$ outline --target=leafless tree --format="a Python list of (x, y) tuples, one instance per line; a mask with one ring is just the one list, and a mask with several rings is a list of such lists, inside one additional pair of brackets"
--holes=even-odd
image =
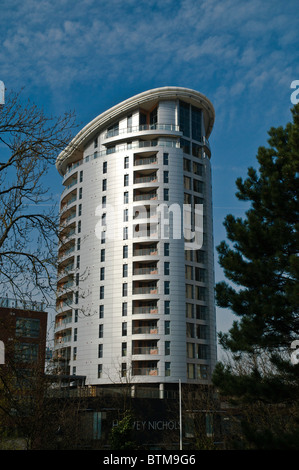
[(69, 112), (60, 117), (47, 117), (44, 111), (29, 101), (23, 104), (22, 93), (9, 92), (5, 104), (0, 109), (0, 287), (0, 296), (8, 295), (26, 300), (34, 300), (36, 296), (47, 298), (49, 290), (54, 287), (53, 267), (55, 266), (58, 233), (57, 214), (47, 183), (48, 172), (62, 149), (68, 144), (73, 135), (75, 127), (75, 118), (73, 112)]

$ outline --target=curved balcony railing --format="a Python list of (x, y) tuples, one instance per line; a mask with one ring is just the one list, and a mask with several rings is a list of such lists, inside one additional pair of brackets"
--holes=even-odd
[(105, 139), (118, 136), (124, 134), (140, 132), (145, 131), (153, 131), (155, 130), (171, 132), (180, 132), (180, 129), (178, 125), (172, 124), (161, 124), (155, 123), (157, 124), (148, 124), (144, 125), (132, 126), (126, 128), (120, 129), (115, 129), (107, 131), (104, 137)]

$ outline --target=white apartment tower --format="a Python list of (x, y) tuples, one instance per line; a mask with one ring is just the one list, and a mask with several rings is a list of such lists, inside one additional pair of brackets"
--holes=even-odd
[[(57, 159), (56, 166), (63, 179), (63, 187), (60, 209), (60, 238), (58, 258), (57, 303), (55, 325), (55, 357), (63, 373), (85, 376), (87, 385), (102, 386), (131, 382), (163, 390), (166, 385), (179, 383), (208, 384), (216, 361), (216, 327), (215, 323), (212, 203), (209, 136), (213, 127), (215, 115), (213, 105), (205, 96), (194, 90), (178, 87), (162, 87), (144, 92), (124, 101), (98, 116), (82, 129)], [(189, 223), (193, 235), (196, 230), (195, 206), (199, 209), (202, 230), (198, 230), (200, 243), (187, 241), (184, 220)], [(191, 215), (183, 219), (185, 207), (191, 208)]]

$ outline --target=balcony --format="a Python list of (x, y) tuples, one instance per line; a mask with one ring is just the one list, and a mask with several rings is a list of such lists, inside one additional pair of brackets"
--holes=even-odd
[(144, 334), (147, 335), (154, 335), (158, 334), (158, 330), (157, 321), (135, 320), (134, 322), (133, 320), (132, 333), (134, 335)]
[(149, 191), (147, 192), (137, 191), (138, 190), (134, 191), (133, 201), (145, 201), (156, 200), (158, 196), (156, 191)]
[(154, 275), (158, 274), (158, 272), (157, 263), (152, 264), (140, 263), (134, 263), (133, 268), (133, 275)]
[(133, 256), (153, 256), (158, 255), (158, 248), (157, 243), (149, 244), (143, 243), (145, 244), (134, 244), (133, 251)]
[[(133, 303), (133, 314), (158, 314), (158, 306), (157, 301), (153, 300), (154, 301), (134, 300)], [(137, 320), (132, 324), (137, 325)]]
[(133, 295), (140, 294), (151, 294), (149, 295), (157, 294), (158, 292), (158, 288), (156, 283), (148, 284), (149, 283), (135, 282), (133, 284)]
[(133, 126), (121, 129), (117, 128), (110, 130), (107, 131), (104, 138), (106, 139), (114, 137), (123, 135), (124, 134), (134, 133), (146, 131), (154, 131), (156, 130), (161, 131), (165, 131), (162, 133), (174, 132), (178, 132), (180, 131), (179, 126), (178, 126), (174, 124), (161, 124), (155, 123), (157, 124), (146, 124), (135, 126)]
[(132, 375), (135, 376), (158, 376), (159, 371), (157, 366), (158, 362), (157, 361), (148, 363), (147, 361), (140, 361), (136, 362), (132, 362)]
[(134, 166), (149, 165), (151, 165), (158, 164), (158, 160), (156, 155), (148, 157), (135, 156), (134, 161)]
[(157, 355), (158, 353), (158, 347), (154, 346), (145, 346), (141, 347), (134, 347), (132, 353), (134, 355)]

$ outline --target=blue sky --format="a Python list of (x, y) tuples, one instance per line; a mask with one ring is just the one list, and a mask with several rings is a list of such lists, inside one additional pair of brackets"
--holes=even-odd
[[(285, 125), (291, 118), (290, 83), (299, 78), (299, 48), (298, 37), (299, 25), (298, 2), (294, 0), (146, 0), (58, 0), (0, 0), (0, 80), (4, 81), (7, 89), (17, 91), (24, 87), (23, 96), (43, 107), (46, 113), (58, 115), (70, 110), (75, 110), (80, 127), (110, 107), (129, 97), (145, 90), (162, 86), (180, 86), (192, 88), (206, 95), (215, 106), (216, 122), (210, 141), (212, 148), (214, 235), (216, 246), (226, 235), (222, 224), (226, 214), (243, 215), (246, 207), (235, 198), (235, 181), (238, 176), (245, 177), (248, 166), (256, 166), (256, 153), (259, 146), (267, 144), (267, 132), (271, 126)], [(217, 310), (218, 330), (226, 330), (232, 318), (228, 312)], [(61, 181), (54, 167), (51, 173), (51, 189), (58, 201)], [(224, 279), (216, 259), (215, 272), (217, 281)]]

